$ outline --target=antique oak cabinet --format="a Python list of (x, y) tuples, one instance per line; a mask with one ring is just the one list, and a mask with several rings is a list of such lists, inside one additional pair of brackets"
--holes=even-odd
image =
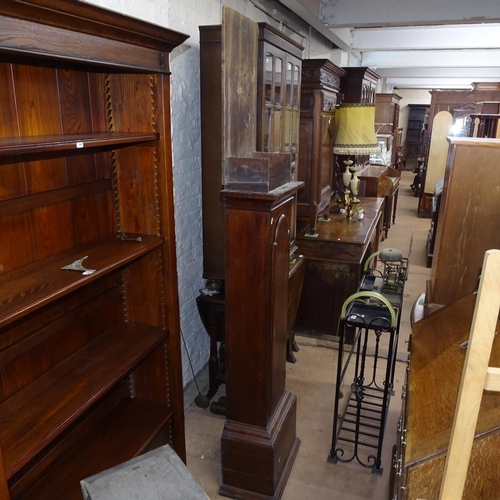
[(81, 499), (79, 480), (168, 442), (185, 461), (184, 425), (173, 209), (169, 83), (169, 52), (188, 36), (73, 0), (62, 2), (54, 0), (12, 1), (0, 5), (0, 464), (0, 499)]
[[(398, 425), (397, 441), (394, 449), (393, 466), (390, 478), (390, 489), (389, 500), (438, 500), (466, 353), (462, 345), (469, 337), (477, 294), (471, 293), (412, 324), (410, 351), (405, 383), (402, 390), (402, 410)], [(482, 398), (462, 500), (496, 499), (500, 490), (500, 456), (498, 452), (500, 444), (500, 418), (497, 393), (485, 391)], [(493, 343), (489, 366), (500, 367), (500, 339), (496, 338)]]
[(393, 93), (377, 93), (375, 96), (375, 116), (376, 130), (377, 133), (382, 133), (389, 134), (397, 131), (399, 124), (399, 116), (401, 96)]

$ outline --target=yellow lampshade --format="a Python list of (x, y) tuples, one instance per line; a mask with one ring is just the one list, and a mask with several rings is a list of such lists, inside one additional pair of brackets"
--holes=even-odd
[(375, 132), (374, 122), (375, 116), (375, 104), (343, 104), (337, 109), (335, 114), (336, 132), (333, 153), (340, 155), (367, 155), (379, 153), (380, 149)]

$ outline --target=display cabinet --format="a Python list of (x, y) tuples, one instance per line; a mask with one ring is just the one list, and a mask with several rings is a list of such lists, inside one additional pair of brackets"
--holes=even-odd
[[(279, 152), (291, 155), (291, 164), (287, 182), (293, 177), (298, 153), (300, 81), (302, 47), (283, 33), (266, 24), (259, 24), (258, 28), (258, 44), (253, 51), (251, 46), (245, 47), (246, 57), (241, 57), (240, 48), (233, 43), (223, 46), (222, 25), (200, 26), (200, 59), (202, 158), (203, 258), (203, 278), (223, 280), (225, 276), (225, 241), (223, 207), (220, 197), (221, 190), (225, 187), (224, 170), (227, 158), (234, 156), (250, 157), (254, 152)], [(239, 95), (241, 88), (245, 88), (247, 109), (241, 111)], [(251, 60), (254, 69), (245, 69), (248, 64), (243, 61)], [(240, 89), (230, 82), (241, 81)], [(223, 78), (227, 79), (229, 87), (223, 84)], [(292, 227), (293, 237), (296, 230)]]
[(299, 113), (302, 55), (303, 47), (280, 31), (266, 23), (259, 23), (258, 69), (257, 104), (257, 139), (256, 150), (266, 152), (287, 152), (291, 154), (291, 180), (296, 180), (297, 161), (299, 150)]
[(62, 2), (52, 0), (12, 1), (0, 5), (0, 138), (0, 452), (0, 495), (1, 499), (81, 499), (80, 480), (168, 442), (185, 461), (183, 398), (173, 205), (170, 114), (169, 53), (188, 36), (73, 0)]
[(322, 213), (324, 218), (328, 218), (332, 192), (337, 191), (334, 186), (333, 141), (332, 132), (333, 122), (340, 84), (340, 79), (345, 71), (325, 59), (310, 59), (302, 62), (301, 104), (300, 119), (300, 144), (298, 174), (298, 180), (303, 181), (305, 185), (304, 189), (299, 193), (297, 203), (297, 215), (299, 230), (308, 224), (315, 233), (317, 219)]
[[(401, 96), (393, 93), (377, 93), (375, 96), (375, 130), (381, 146), (381, 151), (385, 153), (383, 164), (390, 166), (401, 172), (402, 168), (402, 128), (399, 127), (399, 122), (400, 104)], [(374, 161), (370, 157), (370, 163), (380, 163)]]

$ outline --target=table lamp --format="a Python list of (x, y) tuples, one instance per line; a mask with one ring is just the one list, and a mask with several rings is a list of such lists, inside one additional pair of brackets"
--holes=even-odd
[(352, 196), (349, 204), (348, 215), (350, 217), (357, 214), (361, 214), (357, 197), (359, 190), (359, 180), (356, 173), (363, 167), (356, 160), (355, 164), (349, 157), (352, 155), (356, 157), (365, 156), (372, 154), (379, 153), (380, 149), (375, 132), (374, 120), (375, 118), (375, 104), (361, 103), (347, 103), (339, 106), (335, 112), (336, 134), (333, 149), (334, 154), (341, 155), (347, 155), (348, 159), (344, 160), (345, 170), (342, 176), (345, 190), (350, 190)]

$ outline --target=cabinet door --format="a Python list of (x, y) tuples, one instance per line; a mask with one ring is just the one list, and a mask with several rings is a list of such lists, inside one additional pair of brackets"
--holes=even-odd
[(258, 78), (257, 131), (256, 150), (264, 152), (279, 152), (291, 154), (291, 180), (296, 180), (296, 173), (298, 156), (300, 107), (300, 87), (302, 63), (301, 58), (302, 48), (295, 42), (266, 24), (261, 22), (259, 38)]
[(283, 147), (283, 152), (291, 152), (291, 176), (292, 180), (296, 180), (297, 176), (296, 170), (297, 166), (299, 138), (299, 123), (300, 115), (299, 104), (300, 72), (300, 60), (289, 55), (286, 60), (286, 71), (285, 75), (286, 83), (285, 90), (284, 126)]
[(257, 146), (257, 149), (265, 152), (278, 152), (282, 151), (282, 143), (281, 138), (282, 134), (283, 112), (283, 84), (284, 54), (280, 52), (276, 54), (266, 48), (264, 60), (264, 107), (261, 140), (261, 144)]

